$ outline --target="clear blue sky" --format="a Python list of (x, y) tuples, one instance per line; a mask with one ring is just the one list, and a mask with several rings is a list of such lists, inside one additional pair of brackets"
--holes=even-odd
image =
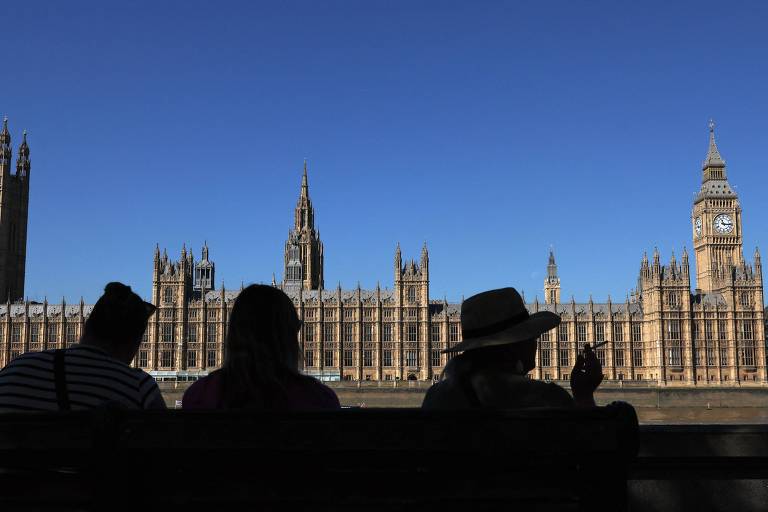
[(392, 286), (394, 248), (399, 240), (406, 258), (417, 258), (423, 241), (430, 245), (432, 297), (456, 300), (487, 288), (512, 285), (540, 298), (548, 248), (555, 245), (564, 297), (622, 298), (635, 284), (642, 252), (658, 246), (665, 260), (691, 242), (690, 211), (707, 145), (707, 119), (716, 119), (719, 146), (743, 206), (745, 252), (750, 262), (755, 245), (768, 246), (765, 192), (768, 188), (768, 4), (760, 2), (442, 2), (387, 1), (175, 2), (18, 2), (4, 5), (0, 45), (4, 56), (0, 93), (0, 114), (8, 113), (15, 147), (24, 128), (28, 129), (32, 162), (26, 293), (32, 299), (96, 299), (107, 280), (123, 280), (147, 297), (151, 290), (152, 253), (157, 242), (176, 257), (184, 241), (196, 250), (207, 240), (221, 280), (231, 287), (281, 276), (283, 248), (299, 189), (303, 157), (309, 159), (311, 195), (326, 248), (326, 286)]

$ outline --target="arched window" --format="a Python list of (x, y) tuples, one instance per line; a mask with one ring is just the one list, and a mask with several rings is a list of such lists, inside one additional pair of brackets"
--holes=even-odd
[(740, 296), (740, 302), (741, 306), (745, 307), (749, 307), (751, 304), (751, 300), (749, 292), (742, 292)]
[(411, 302), (416, 302), (416, 289), (413, 285), (408, 288), (408, 301)]
[(172, 287), (165, 287), (164, 289), (164, 293), (163, 298), (164, 302), (169, 302), (167, 303), (173, 302), (173, 291)]

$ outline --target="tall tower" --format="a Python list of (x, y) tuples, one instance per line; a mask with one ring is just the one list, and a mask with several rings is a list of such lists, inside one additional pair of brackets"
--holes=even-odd
[(395, 271), (395, 278), (394, 283), (396, 296), (399, 297), (402, 305), (411, 306), (425, 306), (429, 304), (429, 256), (426, 241), (422, 248), (420, 258), (418, 263), (412, 259), (404, 264), (402, 260), (402, 255), (399, 243), (397, 244), (394, 261)]
[(7, 118), (4, 118), (0, 138), (0, 300), (13, 300), (22, 299), (24, 292), (27, 228), (28, 216), (29, 182), (31, 163), (25, 130), (22, 142), (19, 147), (15, 174), (12, 174), (11, 162), (12, 156), (10, 134), (8, 128)]
[(743, 263), (741, 209), (737, 196), (727, 181), (726, 166), (715, 143), (714, 122), (710, 120), (709, 127), (709, 149), (702, 166), (702, 185), (694, 201), (691, 218), (693, 231), (693, 241), (696, 263), (696, 287), (705, 292), (710, 292), (719, 288), (716, 277), (719, 268), (730, 268)]
[(319, 289), (323, 288), (323, 245), (320, 239), (319, 231), (314, 230), (314, 210), (309, 196), (307, 170), (307, 164), (305, 159), (300, 194), (295, 211), (293, 229), (289, 231), (284, 253), (284, 284), (290, 287), (297, 287), (307, 290)]
[(547, 277), (544, 282), (545, 303), (550, 304), (555, 304), (560, 302), (560, 280), (558, 276), (554, 253), (551, 248), (549, 254), (549, 259), (547, 267)]

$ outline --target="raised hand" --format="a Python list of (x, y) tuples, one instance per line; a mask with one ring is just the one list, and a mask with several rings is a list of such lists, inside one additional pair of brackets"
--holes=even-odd
[(584, 345), (583, 353), (579, 354), (570, 376), (570, 382), (575, 402), (579, 406), (595, 406), (594, 393), (604, 378), (601, 365), (589, 343)]

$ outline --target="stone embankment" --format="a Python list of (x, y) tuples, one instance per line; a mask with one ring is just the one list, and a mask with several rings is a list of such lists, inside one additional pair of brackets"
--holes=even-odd
[[(641, 424), (717, 424), (750, 423), (763, 424), (768, 423), (768, 388), (718, 388), (714, 387), (698, 388), (691, 387), (681, 388), (607, 384), (599, 390), (596, 396), (598, 404), (603, 405), (618, 400), (628, 402), (636, 408)], [(333, 382), (328, 384), (338, 395), (343, 405), (357, 407), (419, 407), (430, 383), (415, 381), (394, 381), (390, 382)], [(191, 384), (187, 382), (160, 382), (160, 387), (169, 407), (174, 407), (181, 401), (184, 390)], [(567, 389), (567, 383), (561, 383)]]

